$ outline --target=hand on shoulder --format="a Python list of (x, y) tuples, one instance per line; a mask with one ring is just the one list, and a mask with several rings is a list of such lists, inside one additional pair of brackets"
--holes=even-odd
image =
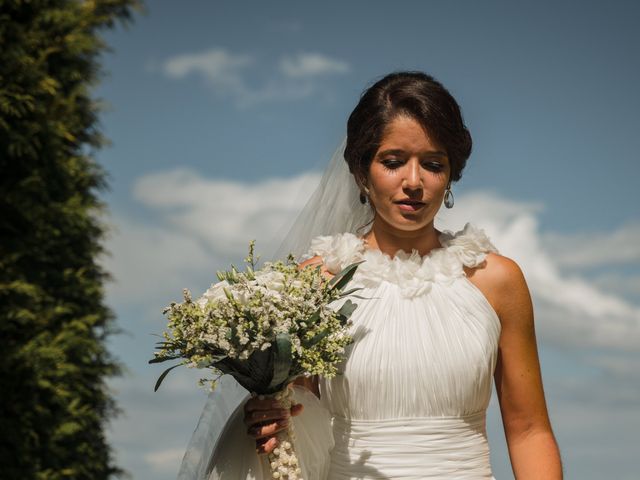
[(324, 264), (322, 257), (318, 255), (310, 258), (300, 263), (299, 266), (300, 269), (311, 267), (315, 268), (319, 266), (323, 275), (328, 279), (334, 278), (334, 274), (328, 271), (328, 270)]

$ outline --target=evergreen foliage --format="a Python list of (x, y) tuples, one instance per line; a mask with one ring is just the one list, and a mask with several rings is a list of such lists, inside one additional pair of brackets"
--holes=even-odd
[(116, 408), (104, 381), (118, 372), (118, 365), (106, 349), (106, 338), (114, 332), (114, 317), (104, 303), (103, 284), (107, 276), (97, 262), (105, 229), (98, 219), (103, 207), (96, 194), (106, 186), (104, 173), (91, 156), (104, 142), (97, 121), (99, 110), (90, 90), (100, 77), (99, 55), (108, 48), (99, 33), (118, 22), (127, 23), (138, 6), (137, 0), (0, 0), (0, 478), (21, 480), (106, 479), (118, 473), (103, 431)]

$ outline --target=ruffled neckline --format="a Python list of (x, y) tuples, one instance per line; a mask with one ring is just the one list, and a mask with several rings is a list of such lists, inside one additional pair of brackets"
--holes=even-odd
[(488, 252), (498, 252), (483, 230), (467, 223), (462, 230), (454, 233), (445, 229), (439, 236), (441, 247), (433, 249), (423, 256), (416, 249), (409, 253), (399, 250), (393, 257), (377, 249), (369, 249), (363, 239), (349, 232), (328, 236), (315, 237), (311, 242), (310, 255), (320, 255), (328, 271), (335, 274), (351, 263), (362, 262), (353, 280), (365, 287), (373, 288), (385, 281), (399, 286), (404, 296), (413, 297), (424, 293), (430, 289), (433, 283), (450, 283), (460, 277), (465, 276), (464, 267), (473, 268), (483, 263)]

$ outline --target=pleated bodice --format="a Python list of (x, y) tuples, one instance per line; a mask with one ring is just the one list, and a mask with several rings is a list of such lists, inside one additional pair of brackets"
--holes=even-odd
[(312, 242), (310, 253), (321, 256), (327, 268), (334, 274), (353, 262), (362, 261), (349, 287), (360, 287), (353, 301), (359, 305), (351, 317), (354, 342), (348, 347), (338, 375), (330, 380), (321, 380), (321, 400), (333, 417), (334, 447), (329, 478), (492, 478), (485, 426), (485, 412), (491, 396), (492, 377), (496, 364), (500, 325), (497, 315), (482, 293), (465, 276), (464, 267), (476, 267), (484, 261), (487, 253), (496, 250), (482, 231), (468, 224), (458, 233), (443, 232), (439, 239), (442, 246), (423, 256), (398, 252), (393, 258), (377, 250), (368, 249), (362, 239), (350, 233), (319, 237)]

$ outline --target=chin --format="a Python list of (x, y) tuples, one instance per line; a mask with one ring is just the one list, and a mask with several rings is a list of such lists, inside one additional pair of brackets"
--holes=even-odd
[(387, 221), (383, 222), (386, 223), (388, 228), (406, 232), (413, 232), (425, 229), (433, 222), (431, 221), (413, 221), (405, 219), (394, 221)]

